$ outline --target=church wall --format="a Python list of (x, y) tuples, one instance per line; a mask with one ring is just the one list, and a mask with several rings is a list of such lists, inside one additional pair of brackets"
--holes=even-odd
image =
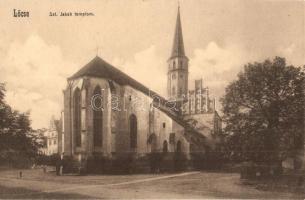
[[(89, 156), (96, 152), (108, 157), (122, 153), (131, 152), (130, 143), (129, 118), (132, 113), (137, 117), (137, 150), (138, 156), (142, 156), (151, 151), (149, 144), (147, 142), (152, 129), (157, 137), (157, 151), (162, 152), (163, 148), (163, 142), (166, 140), (168, 144), (168, 152), (175, 152), (177, 141), (180, 140), (182, 145), (182, 152), (189, 152), (189, 144), (184, 135), (184, 128), (179, 124), (172, 120), (167, 114), (154, 107), (154, 116), (150, 124), (150, 110), (152, 98), (129, 86), (121, 86), (113, 82), (114, 93), (112, 95), (108, 80), (97, 78), (86, 78), (73, 80), (70, 94), (70, 87), (64, 91), (64, 103), (65, 107), (64, 112), (65, 124), (64, 122), (65, 130), (65, 155), (85, 154)], [(91, 105), (91, 101), (94, 90), (97, 85), (101, 86), (103, 101), (103, 145), (100, 149), (93, 146), (93, 109)], [(82, 144), (81, 148), (70, 148), (74, 145), (73, 125), (73, 121), (70, 117), (73, 112), (73, 93), (77, 87), (81, 89), (82, 109), (81, 114), (82, 140)], [(175, 139), (174, 143), (170, 143), (170, 134), (175, 132)], [(114, 98), (115, 103), (111, 102), (111, 94)], [(69, 110), (71, 103), (71, 112)]]
[(64, 118), (63, 114), (64, 114), (62, 110), (60, 120), (60, 127), (57, 138), (58, 142), (57, 146), (58, 152), (60, 155), (63, 151), (64, 138)]
[[(121, 133), (125, 139), (123, 148), (119, 148), (125, 152), (131, 150), (130, 147), (129, 118), (131, 114), (135, 115), (137, 119), (137, 148), (136, 150), (138, 154), (143, 154), (147, 152), (147, 140), (149, 132), (149, 113), (150, 105), (152, 101), (152, 98), (136, 90), (129, 86), (124, 86), (124, 110), (121, 111), (121, 117), (122, 115), (121, 122)], [(117, 138), (120, 140), (122, 138)]]
[[(112, 86), (110, 86), (110, 82), (108, 82), (109, 87), (108, 94), (108, 106), (109, 114), (107, 115), (109, 118), (109, 132), (108, 139), (109, 152), (110, 152), (112, 156), (114, 156), (119, 152), (125, 150), (127, 145), (125, 141), (129, 139), (125, 133), (124, 135), (125, 129), (126, 131), (126, 126), (124, 122), (126, 121), (126, 116), (124, 112), (124, 88), (120, 85), (112, 81), (111, 82)], [(112, 87), (112, 89), (109, 88)]]
[(175, 147), (174, 151), (176, 151), (177, 146), (177, 142), (180, 141), (181, 141), (182, 146), (181, 147), (182, 152), (186, 153), (187, 155), (190, 151), (190, 144), (186, 139), (184, 135), (185, 130), (184, 129), (182, 126), (175, 122), (173, 124), (173, 131), (175, 134)]
[(172, 148), (169, 142), (169, 136), (171, 132), (172, 134), (172, 123), (173, 123), (171, 119), (161, 111), (156, 108), (154, 108), (154, 118), (153, 127), (154, 133), (156, 136), (157, 146), (157, 150), (158, 152), (162, 152), (163, 148), (163, 142), (166, 141), (168, 142), (168, 150), (169, 152), (173, 152), (173, 146)]
[(207, 113), (188, 115), (184, 116), (185, 121), (186, 120), (193, 119), (197, 121), (196, 128), (203, 136), (205, 136), (207, 144), (213, 149), (214, 149), (215, 145), (220, 142), (221, 139), (220, 134), (222, 130), (221, 124), (222, 124), (220, 116), (216, 112), (212, 113)]
[[(175, 152), (176, 150), (176, 145), (178, 140), (180, 140), (182, 144), (182, 152), (188, 153), (189, 151), (189, 145), (184, 136), (183, 137), (184, 132), (184, 128), (176, 122), (173, 120), (167, 115), (161, 111), (155, 108), (154, 111), (155, 111), (154, 126), (153, 130), (156, 135), (157, 139), (157, 148), (159, 152), (162, 152), (163, 148), (163, 142), (166, 141), (168, 142), (168, 152)], [(175, 134), (175, 139), (174, 143), (170, 143), (170, 136), (171, 132)], [(165, 127), (162, 125), (165, 124)]]
[[(69, 146), (71, 153), (72, 151), (72, 155), (76, 152), (83, 152), (82, 147), (76, 147), (75, 144), (74, 124), (73, 116), (74, 112), (74, 106), (73, 97), (74, 93), (77, 88), (81, 89), (83, 81), (82, 79), (75, 79), (77, 80), (70, 81), (70, 89), (69, 87), (70, 98), (68, 99), (67, 100), (71, 106), (69, 111), (70, 115), (69, 117), (70, 119), (70, 130), (68, 138), (69, 139), (70, 147)], [(81, 137), (83, 140), (83, 134), (82, 132)], [(82, 113), (82, 110), (81, 111)]]
[(87, 152), (87, 138), (88, 134), (86, 125), (87, 125), (86, 119), (87, 117), (87, 104), (86, 100), (87, 96), (87, 92), (86, 88), (82, 88), (81, 91), (81, 151), (86, 152)]
[(72, 115), (73, 117), (74, 109), (74, 104), (73, 97), (74, 93), (77, 88), (81, 90), (80, 91), (81, 97), (80, 96), (81, 102), (81, 107), (80, 111), (81, 115), (81, 146), (79, 147), (77, 147), (75, 143), (76, 143), (74, 138), (77, 136), (75, 136), (74, 125), (74, 120), (72, 120), (72, 138), (73, 150), (71, 150), (75, 153), (82, 153), (86, 152), (86, 141), (87, 136), (86, 121), (85, 123), (86, 117), (86, 105), (84, 101), (86, 94), (85, 88), (83, 88), (84, 79), (77, 79), (73, 82), (75, 83), (72, 88), (72, 96), (71, 100), (72, 110)]
[(122, 108), (120, 102), (121, 98), (122, 88), (121, 86), (113, 82), (113, 90), (109, 92), (111, 92), (111, 135), (111, 151), (112, 155), (115, 155), (118, 149), (117, 146), (117, 140), (121, 139), (120, 138), (119, 132), (120, 128), (120, 109)]
[[(191, 133), (185, 133), (183, 122), (178, 123), (165, 112), (152, 106), (153, 99), (140, 91), (145, 87), (140, 84), (132, 84), (136, 88), (126, 85), (120, 85), (106, 78), (99, 78), (91, 76), (111, 77), (118, 73), (119, 76), (113, 78), (121, 84), (134, 83), (133, 79), (118, 71), (101, 59), (96, 57), (81, 70), (71, 77), (81, 77), (73, 80), (69, 79), (67, 88), (64, 92), (64, 150), (66, 155), (74, 155), (74, 158), (78, 158), (79, 163), (82, 163), (82, 156), (77, 155), (83, 155), (85, 159), (96, 153), (100, 155), (94, 158), (100, 159), (102, 155), (113, 159), (105, 159), (105, 166), (111, 163), (108, 167), (112, 168), (112, 162), (120, 153), (120, 156), (132, 152), (137, 153), (138, 158), (152, 152), (152, 145), (151, 140), (156, 141), (153, 145), (153, 151), (162, 152), (164, 141), (167, 141), (168, 152), (176, 152), (178, 141), (181, 141), (181, 152), (189, 156), (190, 149), (196, 144), (197, 149), (205, 148), (198, 143), (204, 138), (194, 131)], [(196, 81), (195, 90), (188, 91), (188, 58), (185, 56), (179, 10), (178, 12), (175, 36), (172, 54), (168, 61), (168, 72), (167, 76), (168, 80), (167, 86), (168, 98), (177, 100), (177, 104), (179, 104), (179, 112), (169, 114), (177, 116), (181, 114), (181, 107), (188, 95), (192, 93), (195, 94), (200, 90), (202, 94), (199, 98), (192, 96), (190, 100), (185, 104), (186, 112), (183, 108), (183, 117), (198, 118), (203, 128), (203, 135), (213, 139), (213, 133), (221, 131), (221, 117), (214, 115), (215, 108), (209, 98), (208, 88), (203, 88), (202, 80)], [(101, 147), (94, 147), (94, 111), (91, 104), (94, 91), (97, 85), (101, 88), (102, 92), (103, 106), (102, 122), (103, 140)], [(75, 148), (73, 122), (79, 119), (73, 119), (74, 108), (73, 101), (73, 93), (76, 88), (81, 89), (81, 147)], [(136, 116), (137, 126), (137, 141), (135, 150), (131, 148), (130, 128), (130, 115)], [(175, 156), (179, 157), (183, 154), (177, 154), (171, 153), (165, 154), (150, 154), (153, 155), (162, 155), (163, 164), (169, 161), (174, 161)], [(149, 158), (149, 156), (137, 160), (140, 161)], [(156, 135), (156, 140), (153, 138), (152, 134)], [(100, 114), (97, 115), (100, 120)], [(133, 159), (133, 153), (130, 159)]]
[(82, 79), (77, 79), (69, 82), (67, 87), (65, 91), (64, 89), (64, 119), (65, 123), (64, 128), (66, 132), (65, 133), (64, 140), (65, 142), (64, 147), (65, 155), (73, 155), (75, 151), (81, 151), (81, 148), (76, 149), (75, 146), (73, 130), (73, 112), (74, 114), (73, 105), (73, 95), (76, 88), (77, 88), (81, 89), (82, 83)]
[(70, 100), (71, 96), (70, 91), (70, 87), (68, 87), (63, 91), (64, 99), (64, 122), (65, 120), (64, 127), (65, 132), (64, 137), (64, 148), (63, 150), (65, 155), (70, 155), (72, 154), (71, 147), (71, 119), (70, 104)]
[[(64, 126), (65, 132), (64, 137), (64, 147), (65, 155), (70, 155), (76, 153), (80, 153), (90, 155), (94, 152), (99, 152), (107, 155), (111, 153), (111, 136), (110, 116), (111, 112), (110, 108), (111, 104), (108, 104), (110, 96), (110, 92), (108, 83), (105, 79), (93, 78), (87, 79), (76, 79), (71, 82), (71, 89), (69, 86), (64, 92)], [(102, 88), (103, 105), (103, 143), (102, 147), (94, 148), (93, 143), (93, 109), (91, 105), (91, 101), (94, 89), (98, 85)], [(75, 147), (74, 141), (73, 126), (73, 94), (76, 88), (81, 89), (81, 103), (82, 107), (81, 112), (81, 142), (82, 140), (81, 147)]]
[[(95, 153), (93, 152), (99, 153), (103, 153), (103, 155), (107, 155), (110, 156), (111, 152), (111, 122), (110, 118), (111, 114), (111, 104), (108, 102), (111, 102), (110, 98), (111, 98), (110, 90), (109, 85), (107, 80), (99, 78), (90, 78), (90, 85), (88, 89), (87, 108), (87, 138), (88, 136), (87, 145), (88, 145), (87, 152), (90, 154)], [(95, 87), (100, 85), (103, 102), (102, 107), (103, 105), (103, 136), (102, 134), (103, 140), (102, 147), (94, 147), (93, 134), (93, 112), (94, 110), (91, 102), (93, 97)]]
[[(176, 143), (171, 145), (169, 139), (171, 133), (175, 133), (176, 141), (180, 140), (182, 144), (182, 152), (188, 152), (189, 148), (189, 144), (185, 139), (183, 135), (184, 128), (180, 125), (171, 119), (168, 115), (156, 108), (154, 110), (153, 119), (150, 119), (150, 110), (152, 98), (136, 90), (129, 86), (123, 86), (121, 94), (121, 98), (123, 98), (122, 105), (121, 104), (122, 109), (119, 113), (119, 130), (115, 140), (117, 151), (117, 153), (123, 152), (127, 152), (131, 151), (130, 147), (129, 118), (130, 115), (133, 114), (137, 117), (137, 123), (138, 129), (137, 134), (137, 152), (139, 156), (140, 156), (151, 151), (151, 149), (148, 143), (148, 139), (150, 134), (155, 133), (157, 140), (157, 151), (162, 152), (163, 146), (163, 142), (166, 140), (168, 143), (168, 152), (174, 152), (176, 148)], [(165, 123), (165, 127), (163, 127), (163, 123)]]
[(115, 154), (118, 154), (122, 152), (129, 152), (129, 136), (127, 127), (128, 125), (128, 119), (127, 114), (125, 110), (125, 101), (127, 101), (128, 100), (124, 97), (125, 95), (125, 91), (124, 87), (119, 86), (119, 91), (117, 92), (118, 98), (117, 100), (118, 104), (118, 108), (117, 110), (112, 113), (114, 113), (113, 118), (115, 121), (112, 122), (112, 125), (115, 129), (115, 133), (113, 141), (114, 141), (115, 145)]

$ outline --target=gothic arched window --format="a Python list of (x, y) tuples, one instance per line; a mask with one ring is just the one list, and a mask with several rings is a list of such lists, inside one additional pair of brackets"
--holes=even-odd
[(179, 90), (179, 94), (177, 95), (181, 96), (182, 94), (182, 88), (180, 86)]
[(94, 103), (96, 109), (93, 110), (93, 140), (94, 146), (102, 146), (103, 140), (103, 114), (102, 109), (101, 109), (103, 104), (102, 100), (101, 89), (99, 86), (96, 86), (93, 93), (94, 98), (95, 96)]
[(176, 148), (176, 152), (179, 153), (181, 153), (182, 149), (181, 145), (182, 147), (182, 145), (180, 140), (178, 140)]
[(176, 69), (176, 64), (174, 60), (173, 65), (173, 69)]
[(75, 143), (76, 147), (80, 147), (81, 145), (81, 93), (79, 88), (76, 88), (75, 92), (74, 90), (73, 101), (73, 105), (74, 112), (73, 116), (74, 120), (74, 127)]
[(190, 152), (195, 152), (195, 145), (192, 143), (190, 143)]
[(175, 95), (176, 94), (176, 90), (174, 85), (172, 88), (172, 95)]
[(130, 148), (132, 149), (136, 149), (137, 147), (137, 119), (135, 115), (133, 113), (131, 116), (130, 114), (129, 121), (130, 137)]
[(163, 143), (163, 152), (166, 153), (168, 152), (168, 142), (165, 140)]
[(157, 150), (157, 138), (155, 134), (154, 133), (150, 135), (148, 141), (149, 139), (148, 144), (150, 144), (151, 150), (151, 152), (156, 152)]

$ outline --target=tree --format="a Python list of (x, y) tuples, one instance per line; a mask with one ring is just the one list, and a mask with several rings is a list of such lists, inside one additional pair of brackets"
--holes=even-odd
[(21, 113), (12, 109), (4, 100), (5, 94), (5, 89), (4, 84), (0, 84), (0, 157), (1, 163), (16, 164), (25, 164), (24, 161), (28, 161), (34, 158), (36, 155), (40, 146), (35, 135), (34, 136), (34, 131), (31, 127), (31, 123), (29, 117), (29, 113)]
[(5, 89), (5, 87), (4, 83), (0, 83), (0, 105), (4, 104)]
[(287, 66), (284, 58), (276, 57), (273, 61), (267, 60), (261, 63), (256, 62), (244, 66), (244, 70), (238, 74), (238, 79), (229, 84), (226, 89), (224, 97), (221, 100), (223, 106), (224, 118), (226, 125), (225, 132), (230, 135), (227, 141), (228, 148), (230, 149), (230, 153), (233, 158), (243, 160), (250, 160), (256, 162), (276, 162), (281, 161), (288, 156), (295, 155), (296, 151), (303, 147), (303, 133), (304, 99), (303, 90), (305, 77), (301, 67)]

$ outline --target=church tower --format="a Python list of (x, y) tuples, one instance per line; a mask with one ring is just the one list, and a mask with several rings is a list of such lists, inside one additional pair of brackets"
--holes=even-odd
[(175, 33), (174, 37), (172, 50), (171, 55), (167, 62), (168, 62), (168, 74), (167, 89), (168, 97), (170, 100), (174, 100), (178, 102), (182, 103), (183, 99), (186, 99), (188, 91), (188, 59), (185, 55), (183, 39), (181, 22), (180, 17), (180, 8), (178, 5), (178, 10), (176, 22)]

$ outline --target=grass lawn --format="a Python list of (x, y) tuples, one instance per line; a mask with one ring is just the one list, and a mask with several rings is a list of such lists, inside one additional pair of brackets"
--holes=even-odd
[(43, 192), (39, 192), (32, 190), (19, 187), (13, 187), (13, 188), (2, 186), (0, 184), (0, 199), (87, 199), (92, 198), (92, 197), (75, 193), (61, 193), (57, 192), (51, 193)]

